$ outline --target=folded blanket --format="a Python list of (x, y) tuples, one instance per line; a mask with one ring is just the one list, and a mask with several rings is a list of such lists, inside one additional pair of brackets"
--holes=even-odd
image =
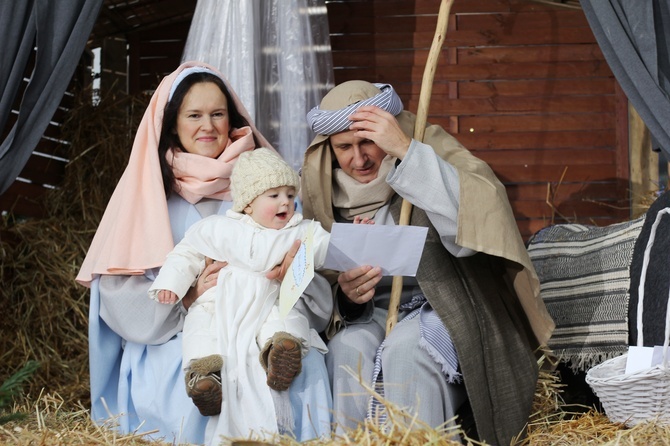
[(561, 224), (542, 229), (532, 237), (528, 244), (528, 251), (541, 283), (541, 295), (549, 312), (556, 324), (556, 329), (548, 344), (560, 360), (568, 364), (574, 372), (584, 371), (605, 360), (625, 353), (628, 348), (628, 313), (631, 258), (636, 241), (644, 222), (644, 217), (635, 220), (602, 227), (573, 224)]
[[(669, 265), (670, 245), (670, 216), (664, 214), (656, 230), (645, 280), (643, 319), (643, 344), (646, 346), (663, 345), (665, 338), (665, 318), (670, 286), (670, 270)], [(646, 214), (646, 219), (635, 245), (631, 265), (631, 278), (629, 312), (629, 339), (630, 345), (636, 345), (638, 336), (637, 315), (638, 311), (640, 276), (642, 268), (644, 255), (650, 237), (651, 227), (656, 219), (658, 212), (670, 206), (670, 192), (665, 192), (652, 203)]]

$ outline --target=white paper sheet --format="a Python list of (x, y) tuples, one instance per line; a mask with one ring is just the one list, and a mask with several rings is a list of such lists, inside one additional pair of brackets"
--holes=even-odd
[(642, 346), (630, 346), (628, 353), (625, 371), (625, 374), (632, 373), (652, 367), (663, 363), (663, 346), (646, 347)]
[(653, 351), (653, 347), (646, 347), (630, 346), (629, 348), (625, 370), (624, 374), (629, 374), (652, 367), (651, 366)]
[(368, 265), (381, 267), (383, 276), (415, 276), (417, 271), (427, 234), (427, 228), (414, 226), (395, 226), (341, 223), (334, 223), (331, 230), (331, 237), (326, 256), (324, 268), (341, 271), (345, 271), (359, 266)]

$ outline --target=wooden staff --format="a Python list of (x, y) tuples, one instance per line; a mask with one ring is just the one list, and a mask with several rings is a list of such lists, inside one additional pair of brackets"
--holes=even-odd
[[(413, 138), (418, 141), (423, 141), (434, 77), (442, 45), (446, 35), (449, 13), (454, 0), (442, 0), (440, 5), (436, 29), (429, 53), (422, 80)], [(403, 280), (403, 276), (394, 276), (393, 279), (386, 325), (386, 335), (388, 335), (397, 323), (400, 298), (402, 290)], [(408, 225), (410, 220), (412, 205), (408, 200), (403, 199), (399, 220), (399, 225)]]

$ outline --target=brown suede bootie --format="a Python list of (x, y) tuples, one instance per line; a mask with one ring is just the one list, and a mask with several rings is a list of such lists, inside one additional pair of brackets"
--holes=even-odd
[(301, 372), (301, 364), (302, 356), (301, 343), (299, 339), (285, 332), (277, 332), (273, 336), (266, 344), (261, 352), (260, 359), (261, 363), (267, 374), (267, 385), (271, 388), (278, 391), (287, 390), (294, 379)]
[(188, 395), (203, 416), (213, 416), (221, 413), (222, 396), (221, 371), (223, 365), (223, 358), (219, 355), (211, 355), (191, 361), (185, 373), (186, 391)]

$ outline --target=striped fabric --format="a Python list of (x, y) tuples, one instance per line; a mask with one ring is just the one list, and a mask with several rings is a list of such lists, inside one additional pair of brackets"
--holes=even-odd
[(395, 116), (403, 110), (403, 105), (401, 100), (393, 88), (390, 84), (375, 83), (373, 85), (380, 89), (382, 92), (370, 98), (349, 105), (343, 109), (335, 110), (323, 110), (317, 105), (309, 111), (306, 116), (307, 121), (311, 129), (318, 135), (330, 135), (350, 129), (351, 121), (347, 118), (352, 114), (360, 107), (370, 105), (379, 107)]
[[(456, 350), (448, 331), (437, 314), (430, 305), (423, 294), (412, 296), (411, 302), (400, 305), (399, 311), (411, 311), (398, 324), (408, 321), (416, 317), (420, 317), (420, 330), (421, 334), (420, 347), (427, 351), (436, 362), (441, 365), (446, 381), (450, 383), (461, 383), (462, 377), (458, 369), (458, 358)], [(386, 343), (385, 339), (377, 350), (373, 372), (373, 386), (375, 391), (381, 399), (385, 399), (384, 390), (384, 382), (381, 358)], [(368, 419), (375, 421), (382, 427), (387, 419), (384, 403), (372, 394), (369, 402), (368, 413)]]
[(635, 220), (602, 227), (573, 224), (556, 225), (541, 230), (532, 237), (528, 244), (528, 251), (541, 283), (541, 295), (556, 324), (556, 329), (548, 345), (561, 361), (568, 363), (574, 372), (584, 371), (605, 360), (626, 353), (628, 345), (628, 326), (627, 322), (630, 280), (630, 267), (634, 246), (644, 222), (644, 217)]

